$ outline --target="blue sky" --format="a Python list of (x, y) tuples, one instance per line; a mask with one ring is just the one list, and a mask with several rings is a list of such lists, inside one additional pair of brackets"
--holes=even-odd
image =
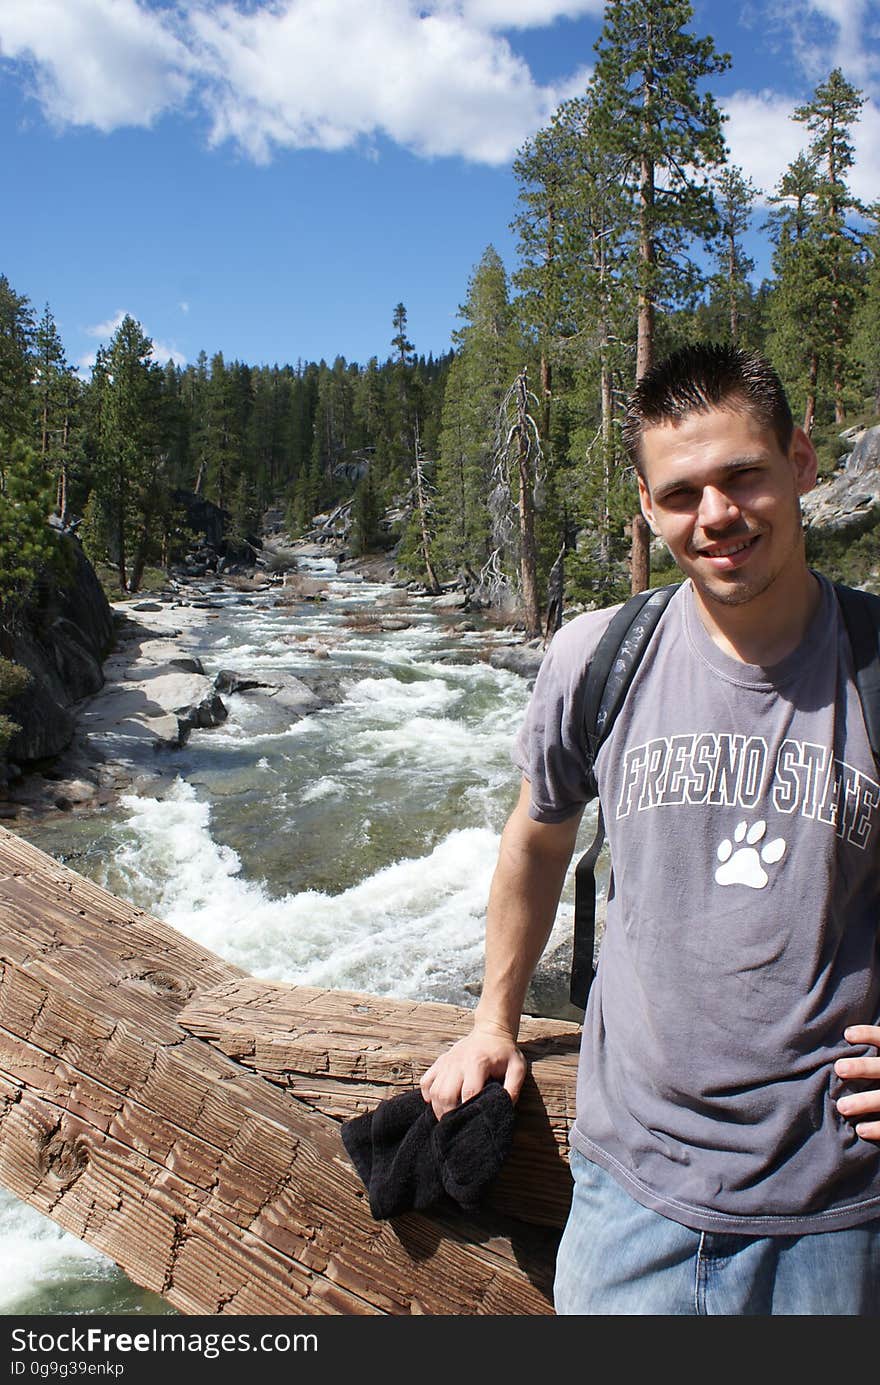
[[(140, 319), (162, 358), (193, 361), (201, 348), (254, 363), (389, 355), (394, 304), (407, 304), (410, 338), (423, 353), (447, 350), (472, 268), (491, 241), (513, 269), (516, 192), (510, 163), (523, 140), (545, 123), (559, 100), (583, 90), (602, 20), (601, 0), (138, 0), (0, 0), (0, 130), (6, 202), (0, 235), (0, 270), (40, 313), (49, 301), (71, 361), (85, 365), (125, 311)], [(880, 192), (880, 0), (696, 0), (693, 28), (732, 55), (732, 67), (712, 88), (730, 117), (725, 130), (733, 159), (767, 192), (806, 140), (789, 116), (836, 64), (870, 97), (857, 130), (856, 192), (871, 202)]]

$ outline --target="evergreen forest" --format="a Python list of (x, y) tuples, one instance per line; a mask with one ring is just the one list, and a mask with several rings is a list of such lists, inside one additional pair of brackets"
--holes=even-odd
[[(652, 581), (648, 536), (621, 448), (620, 425), (624, 397), (652, 362), (683, 343), (706, 338), (763, 350), (778, 370), (827, 470), (835, 466), (843, 426), (875, 421), (880, 411), (880, 204), (863, 205), (849, 187), (862, 94), (835, 68), (791, 115), (804, 126), (804, 149), (773, 188), (758, 189), (729, 161), (711, 79), (730, 65), (711, 37), (696, 34), (687, 0), (614, 0), (607, 7), (590, 86), (523, 145), (514, 164), (519, 199), (511, 211), (519, 258), (511, 275), (491, 244), (471, 270), (449, 354), (426, 357), (409, 338), (406, 306), (389, 304), (386, 358), (253, 365), (204, 351), (187, 367), (158, 363), (140, 323), (126, 316), (84, 380), (69, 363), (49, 304), (41, 312), (0, 275), (0, 625), (11, 627), (53, 551), (50, 530), (73, 522), (92, 561), (113, 569), (121, 591), (137, 592), (149, 566), (168, 566), (191, 541), (179, 495), (192, 491), (227, 512), (228, 534), (244, 543), (258, 534), (265, 509), (280, 506), (292, 535), (308, 535), (316, 515), (350, 505), (350, 552), (395, 549), (399, 573), (434, 591), (459, 580), (487, 603), (515, 605), (528, 635), (539, 635), (566, 600), (607, 604)], [(769, 240), (771, 274), (756, 285), (745, 233), (756, 225)]]

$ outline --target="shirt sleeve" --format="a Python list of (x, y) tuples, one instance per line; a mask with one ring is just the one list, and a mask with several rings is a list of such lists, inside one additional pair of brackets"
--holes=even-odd
[(584, 703), (586, 678), (595, 649), (617, 607), (577, 617), (557, 632), (550, 645), (540, 668), (523, 724), (519, 731), (512, 754), (513, 761), (531, 784), (530, 818), (541, 823), (560, 823), (578, 812), (591, 797), (584, 725)]

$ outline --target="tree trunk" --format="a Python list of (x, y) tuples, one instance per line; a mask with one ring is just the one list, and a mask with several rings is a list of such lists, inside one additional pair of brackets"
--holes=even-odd
[(729, 235), (728, 253), (729, 303), (731, 343), (735, 348), (738, 344), (739, 328), (738, 302), (736, 290), (736, 261), (734, 232), (731, 227)]
[[(656, 250), (653, 234), (653, 211), (655, 196), (655, 167), (652, 159), (644, 152), (641, 161), (640, 192), (640, 225), (639, 254), (642, 265), (638, 310), (636, 377), (639, 381), (653, 365), (655, 317), (653, 275), (656, 259)], [(640, 511), (633, 515), (631, 527), (631, 591), (635, 593), (647, 589), (650, 584), (650, 531)], [(652, 53), (649, 36), (648, 59), (644, 74), (643, 97), (643, 135), (646, 147), (651, 133), (651, 111), (653, 78)]]
[(520, 1034), (531, 1068), (517, 1108), (513, 1150), (474, 1214), (446, 1205), (377, 1222), (339, 1136), (339, 1123), (416, 1084), (419, 1074), (445, 1046), (470, 1030), (473, 1014), (458, 1007), (262, 983), (0, 828), (0, 1184), (114, 1260), (135, 1282), (161, 1295), (184, 1314), (269, 1315), (551, 1314), (552, 1263), (572, 1192), (565, 1154), (577, 1065), (578, 1027), (561, 1021), (524, 1020)]
[[(602, 504), (599, 519), (599, 542), (600, 556), (603, 562), (608, 563), (610, 559), (610, 493), (614, 448), (614, 436), (613, 432), (614, 414), (613, 387), (612, 374), (607, 361), (607, 346), (603, 345), (603, 359), (601, 372), (602, 428), (602, 457), (603, 475)], [(606, 330), (603, 323), (603, 337)]]
[(527, 416), (528, 412), (526, 377), (524, 370), (517, 379), (518, 461), (519, 488), (520, 569), (526, 634), (533, 639), (541, 634), (541, 625), (537, 586), (537, 567), (534, 525), (534, 509), (533, 490), (535, 478), (531, 455)]
[(545, 449), (549, 453), (550, 439), (552, 392), (552, 365), (542, 349), (540, 361), (540, 373), (542, 408), (542, 438)]
[(808, 386), (803, 427), (808, 436), (811, 434), (814, 424), (819, 362), (817, 355), (813, 353), (810, 359), (809, 367)]
[(651, 532), (641, 512), (633, 517), (631, 529), (632, 536), (631, 553), (631, 590), (633, 594), (646, 590), (650, 585), (650, 548)]

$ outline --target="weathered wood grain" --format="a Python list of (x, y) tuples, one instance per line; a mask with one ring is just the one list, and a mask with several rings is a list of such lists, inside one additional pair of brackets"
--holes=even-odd
[(111, 1257), (135, 1280), (187, 1313), (398, 1314), (548, 1313), (555, 1243), (570, 1188), (561, 1150), (572, 1111), (576, 1031), (569, 1025), (534, 1020), (524, 1026), (534, 1068), (518, 1114), (516, 1148), (481, 1215), (468, 1217), (452, 1208), (376, 1223), (339, 1137), (339, 1120), (406, 1086), (468, 1022), (467, 1010), (261, 983), (0, 828), (0, 1183)]

